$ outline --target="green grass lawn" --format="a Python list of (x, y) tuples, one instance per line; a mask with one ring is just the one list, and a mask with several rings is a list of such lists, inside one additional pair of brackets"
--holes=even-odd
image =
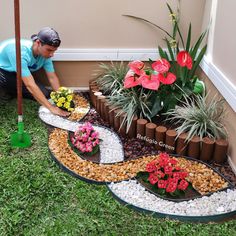
[(44, 125), (39, 119), (37, 115), (38, 107), (37, 103), (27, 100), (24, 101), (24, 108), (25, 114), (24, 118), (25, 128), (31, 135), (33, 145), (27, 149), (12, 149), (9, 143), (10, 134), (15, 131), (17, 126), (16, 101), (12, 100), (9, 104), (1, 104), (0, 115), (1, 119), (0, 138), (0, 235), (28, 235), (32, 236), (37, 235), (51, 235), (55, 236), (64, 235), (159, 235), (194, 235), (198, 236), (205, 235), (236, 235), (236, 222), (233, 220), (219, 224), (207, 224), (185, 223), (169, 220), (159, 219), (143, 214), (141, 214), (119, 204), (111, 195), (108, 191), (105, 186), (99, 186), (86, 183), (74, 178), (60, 170), (58, 166), (52, 161), (48, 151), (47, 140), (47, 131)]

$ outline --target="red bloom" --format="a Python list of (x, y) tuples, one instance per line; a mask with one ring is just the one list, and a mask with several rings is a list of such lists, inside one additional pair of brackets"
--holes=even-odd
[(188, 175), (188, 173), (186, 172), (178, 172), (180, 173), (180, 177), (183, 179), (185, 179)]
[(168, 183), (168, 181), (166, 180), (159, 180), (158, 183), (158, 188), (166, 188), (166, 187)]
[(172, 165), (176, 165), (177, 164), (177, 160), (176, 160), (172, 158), (171, 157), (170, 162)]
[(158, 79), (157, 75), (152, 74), (151, 76), (149, 75), (144, 74), (146, 75), (141, 75), (140, 78), (139, 78), (142, 85), (142, 87), (152, 90), (158, 90), (160, 83)]
[(129, 70), (126, 75), (124, 79), (124, 88), (129, 88), (134, 87), (140, 84), (140, 82), (138, 78), (132, 70)]
[(172, 174), (172, 172), (173, 168), (170, 166), (165, 166), (164, 169), (165, 174), (169, 174), (168, 175)]
[(170, 63), (165, 59), (164, 58), (157, 61), (152, 64), (152, 68), (156, 71), (160, 73), (164, 73), (168, 71), (170, 67)]
[(159, 179), (158, 178), (155, 174), (151, 173), (150, 172), (149, 179), (148, 177), (149, 182), (153, 185), (157, 183)]
[(168, 72), (165, 78), (164, 74), (158, 74), (158, 77), (159, 81), (163, 83), (164, 84), (172, 84), (176, 81), (176, 77), (173, 73), (169, 72)]
[(166, 192), (171, 192), (169, 193), (175, 192), (175, 191), (177, 188), (177, 182), (173, 179), (169, 179), (168, 184), (166, 190)]
[(193, 68), (192, 67), (192, 59), (190, 55), (187, 51), (182, 51), (178, 53), (177, 58), (177, 63), (182, 67), (186, 66), (189, 69)]
[(159, 177), (157, 178), (163, 178), (165, 176), (165, 172), (164, 174), (161, 170), (158, 170), (153, 173)]
[(153, 172), (157, 170), (157, 168), (155, 164), (151, 162), (147, 164), (146, 167), (146, 171), (150, 173), (151, 172)]
[(142, 70), (144, 66), (144, 63), (141, 61), (135, 60), (137, 61), (133, 61), (128, 64), (129, 67), (135, 74), (140, 75), (141, 75), (143, 70)]
[(186, 180), (181, 180), (178, 186), (178, 189), (181, 190), (186, 190), (189, 184), (188, 183)]

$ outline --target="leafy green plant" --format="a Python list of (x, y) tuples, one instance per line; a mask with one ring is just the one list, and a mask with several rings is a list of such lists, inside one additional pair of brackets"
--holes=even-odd
[(185, 94), (184, 97), (184, 101), (179, 105), (165, 113), (169, 117), (166, 119), (170, 121), (177, 125), (176, 130), (178, 134), (178, 137), (181, 133), (188, 132), (187, 140), (189, 141), (194, 135), (200, 136), (200, 138), (207, 137), (217, 139), (222, 138), (226, 138), (227, 136), (225, 128), (222, 122), (225, 113), (223, 103), (224, 105), (224, 100), (217, 99), (216, 95), (207, 102), (207, 98), (209, 95), (204, 96), (196, 95), (190, 97)]
[(126, 64), (122, 62), (118, 62), (116, 63), (112, 62), (109, 65), (102, 63), (99, 65), (100, 69), (95, 75), (97, 84), (98, 84), (101, 89), (106, 94), (114, 94), (123, 89), (123, 80), (128, 70), (128, 68)]
[[(153, 26), (165, 33), (164, 41), (166, 42), (166, 49), (162, 49), (159, 45), (158, 49), (161, 60), (166, 59), (170, 64), (169, 72), (176, 75), (176, 81), (172, 84), (165, 86), (161, 85), (156, 93), (155, 104), (160, 109), (155, 111), (158, 113), (167, 111), (170, 109), (175, 107), (175, 106), (182, 97), (183, 93), (190, 95), (194, 93), (203, 92), (204, 87), (195, 73), (207, 49), (207, 45), (205, 45), (200, 49), (202, 43), (207, 34), (208, 30), (204, 31), (198, 38), (195, 43), (192, 43), (192, 30), (191, 23), (189, 24), (188, 33), (185, 41), (179, 25), (179, 8), (176, 13), (175, 13), (167, 2), (167, 6), (169, 10), (172, 24), (172, 32), (168, 32), (160, 26), (147, 20), (143, 18), (131, 15), (123, 15), (139, 20), (141, 20)], [(183, 61), (191, 60), (191, 67), (186, 64), (181, 65), (178, 62), (178, 54), (180, 55), (182, 52), (182, 59), (180, 56), (179, 59)]]

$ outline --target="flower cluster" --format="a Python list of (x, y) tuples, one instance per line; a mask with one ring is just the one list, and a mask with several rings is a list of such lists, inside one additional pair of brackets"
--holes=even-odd
[(178, 190), (182, 190), (183, 191), (187, 189), (189, 185), (189, 184), (186, 180), (188, 173), (180, 168), (178, 165), (178, 161), (177, 160), (172, 158), (166, 153), (162, 153), (159, 155), (159, 159), (155, 160), (151, 162), (146, 165), (146, 170), (149, 174), (148, 180), (152, 185), (156, 185), (158, 189), (160, 189), (164, 190), (164, 193), (170, 193), (170, 194), (174, 193)]
[[(169, 61), (164, 58), (162, 58), (151, 64), (152, 68), (153, 69), (144, 69), (144, 63), (141, 61), (134, 61), (130, 62), (128, 66), (130, 68), (126, 75), (124, 79), (124, 87), (127, 88), (136, 87), (134, 86), (140, 85), (145, 88), (152, 90), (158, 90), (160, 83), (167, 85), (173, 84), (176, 80), (176, 75), (173, 73), (169, 71), (171, 66), (169, 62)], [(180, 67), (186, 67), (190, 70), (192, 67), (192, 59), (190, 55), (187, 51), (180, 51), (177, 55), (177, 62)]]
[(84, 153), (91, 153), (91, 152), (95, 153), (94, 150), (96, 150), (98, 151), (99, 144), (100, 142), (99, 137), (99, 133), (95, 131), (91, 123), (87, 122), (82, 125), (78, 127), (71, 139), (72, 144), (81, 152)]
[(70, 111), (70, 112), (74, 110), (73, 94), (72, 90), (69, 89), (64, 87), (60, 87), (58, 91), (55, 91), (51, 92), (50, 96), (53, 101), (57, 107), (58, 107), (65, 110)]

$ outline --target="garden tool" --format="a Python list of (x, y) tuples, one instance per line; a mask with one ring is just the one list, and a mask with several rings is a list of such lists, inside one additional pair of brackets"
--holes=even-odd
[(22, 102), (22, 87), (21, 66), (21, 58), (20, 37), (20, 11), (19, 0), (14, 0), (14, 9), (15, 27), (15, 31), (16, 51), (16, 56), (17, 76), (17, 102), (18, 122), (18, 131), (14, 133), (11, 134), (11, 145), (12, 147), (16, 147), (25, 148), (30, 146), (31, 142), (30, 135), (26, 132), (24, 130)]

